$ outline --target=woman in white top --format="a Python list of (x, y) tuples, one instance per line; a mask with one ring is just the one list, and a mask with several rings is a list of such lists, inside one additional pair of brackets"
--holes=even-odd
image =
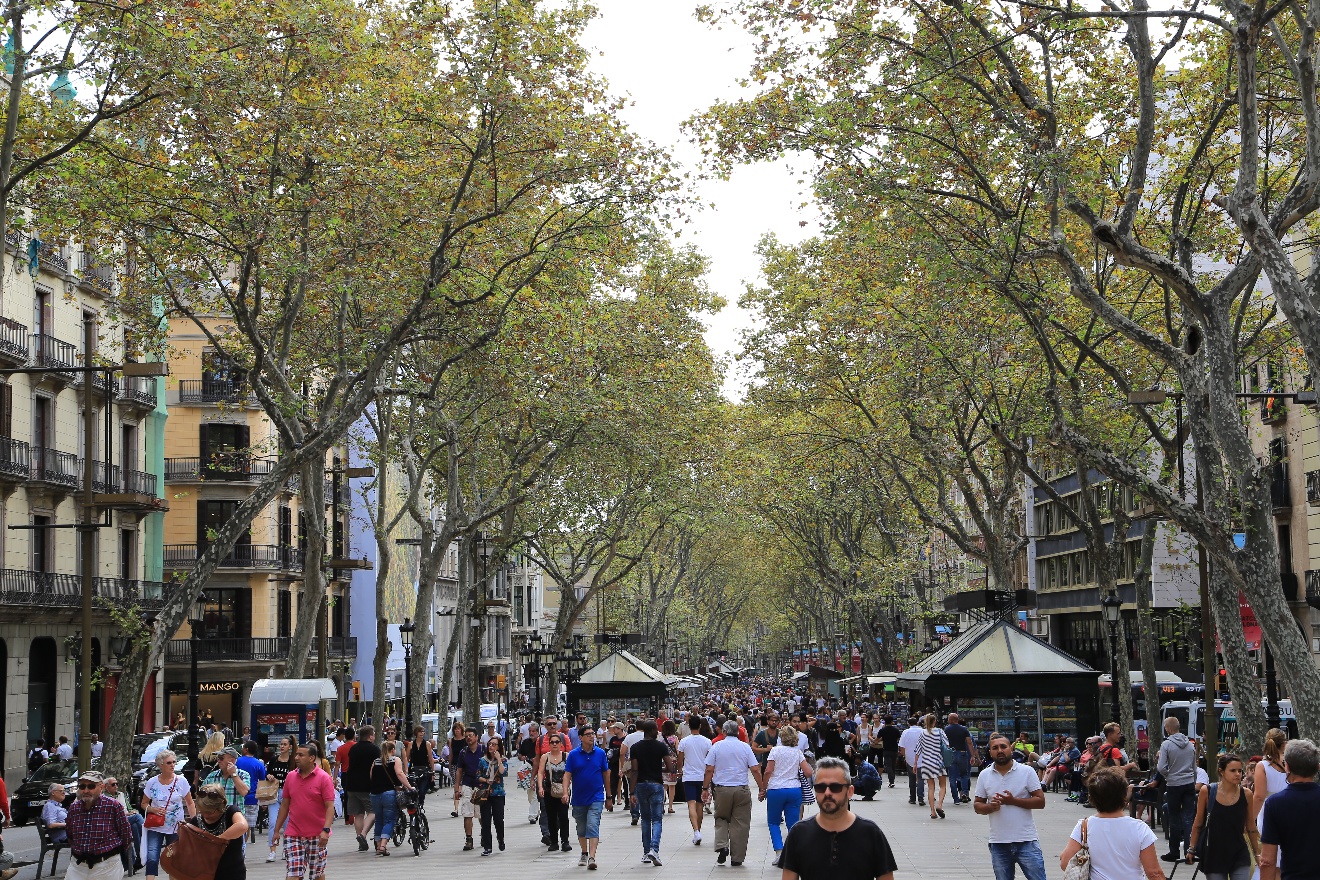
[(155, 880), (159, 869), (159, 856), (163, 847), (177, 838), (177, 826), (186, 818), (191, 818), (196, 812), (188, 782), (174, 771), (178, 760), (175, 753), (167, 748), (156, 754), (156, 762), (160, 772), (144, 784), (141, 805), (146, 814), (145, 841), (145, 874), (148, 880)]
[(858, 725), (856, 733), (858, 742), (857, 755), (860, 760), (870, 760), (872, 742), (876, 737), (878, 728), (873, 724), (870, 712), (862, 714), (861, 721)]
[[(1288, 787), (1287, 773), (1283, 765), (1283, 751), (1287, 741), (1286, 734), (1278, 728), (1272, 728), (1267, 732), (1263, 750), (1263, 759), (1256, 766), (1254, 774), (1252, 809), (1253, 821), (1258, 831), (1262, 829), (1262, 811), (1265, 800), (1270, 796), (1283, 790)], [(1283, 857), (1281, 848), (1276, 856), (1276, 866), (1281, 872)], [(1259, 877), (1258, 867), (1253, 877)]]
[(1128, 787), (1122, 768), (1109, 767), (1096, 770), (1087, 781), (1088, 797), (1098, 813), (1079, 822), (1060, 857), (1061, 870), (1066, 870), (1068, 863), (1084, 844), (1089, 847), (1091, 880), (1135, 880), (1143, 875), (1149, 880), (1165, 880), (1156, 851), (1156, 838), (1147, 823), (1128, 816), (1125, 806)]
[(812, 775), (812, 768), (798, 747), (799, 732), (790, 725), (786, 725), (778, 731), (779, 744), (772, 747), (768, 755), (759, 799), (767, 801), (767, 818), (772, 844), (776, 854), (775, 867), (780, 867), (780, 857), (783, 846), (783, 840), (780, 827), (781, 821), (789, 830), (801, 817), (803, 791), (799, 773), (805, 774), (809, 780)]

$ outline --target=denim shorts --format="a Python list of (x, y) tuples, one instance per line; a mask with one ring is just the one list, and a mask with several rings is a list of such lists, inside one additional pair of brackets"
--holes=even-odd
[(572, 805), (571, 808), (577, 832), (578, 838), (591, 839), (598, 839), (600, 822), (604, 807), (604, 801), (597, 801), (586, 805)]

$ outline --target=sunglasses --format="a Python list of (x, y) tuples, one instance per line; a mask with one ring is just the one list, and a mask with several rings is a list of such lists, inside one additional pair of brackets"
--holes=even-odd
[(834, 782), (835, 783), (815, 783), (813, 787), (816, 793), (821, 794), (827, 791), (836, 794), (842, 793), (848, 786), (847, 784)]
[(84, 782), (79, 782), (77, 786), (78, 790), (89, 790), (94, 789), (98, 786), (96, 783)]
[(553, 738), (548, 741), (551, 743), (562, 743), (562, 739), (560, 738)]

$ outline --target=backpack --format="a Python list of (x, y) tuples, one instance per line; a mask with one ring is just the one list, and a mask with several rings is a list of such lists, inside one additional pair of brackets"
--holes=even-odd
[(34, 748), (29, 756), (27, 765), (29, 772), (34, 772), (46, 763), (46, 759), (40, 748)]

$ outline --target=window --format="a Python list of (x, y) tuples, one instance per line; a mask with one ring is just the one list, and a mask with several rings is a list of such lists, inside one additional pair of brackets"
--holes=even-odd
[(123, 528), (120, 532), (119, 549), (119, 577), (125, 581), (135, 579), (137, 547), (137, 536), (136, 531)]
[(35, 572), (51, 572), (51, 560), (50, 550), (52, 535), (50, 527), (51, 517), (43, 515), (34, 515), (31, 523), (33, 527), (30, 532), (31, 558), (31, 570)]
[(232, 480), (245, 479), (249, 473), (249, 427), (245, 424), (219, 423), (209, 423), (199, 426), (199, 450), (202, 472), (207, 479), (227, 479)]
[(138, 471), (138, 433), (136, 425), (122, 424), (121, 429), (120, 461), (125, 477), (129, 471)]
[(203, 621), (203, 634), (206, 639), (229, 638), (250, 638), (250, 589), (209, 589), (204, 592)]
[(33, 446), (39, 448), (48, 448), (53, 432), (53, 401), (48, 397), (38, 395), (33, 401)]
[(5, 382), (0, 384), (0, 437), (13, 438), (13, 423), (12, 386)]
[(209, 387), (218, 391), (227, 391), (232, 390), (244, 384), (246, 377), (245, 371), (223, 354), (213, 349), (208, 349), (203, 350), (203, 373), (202, 377), (204, 390)]
[[(239, 502), (232, 500), (206, 500), (198, 502), (197, 532), (197, 543), (203, 546), (209, 543), (212, 535), (229, 522), (233, 517)], [(236, 542), (237, 546), (250, 544), (250, 530), (245, 529)]]
[(277, 591), (277, 637), (286, 638), (290, 637), (291, 631), (292, 604), (290, 591), (285, 589)]

